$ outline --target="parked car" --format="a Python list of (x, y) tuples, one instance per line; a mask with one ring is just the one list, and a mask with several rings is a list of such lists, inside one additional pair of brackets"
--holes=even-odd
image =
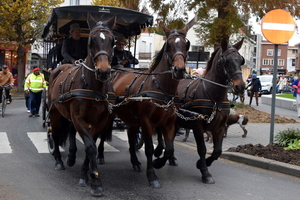
[[(260, 75), (262, 76), (257, 76), (259, 79), (261, 83), (262, 89), (259, 93), (259, 97), (260, 96), (263, 94), (270, 94), (272, 91), (273, 79), (273, 75)], [(250, 96), (250, 86), (247, 90), (247, 95)]]

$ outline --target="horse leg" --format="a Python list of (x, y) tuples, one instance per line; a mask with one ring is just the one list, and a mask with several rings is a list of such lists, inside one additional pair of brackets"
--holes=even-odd
[(247, 131), (248, 132), (244, 126), (245, 125), (241, 125), (240, 123), (240, 127), (243, 129), (244, 133), (242, 136), (244, 139), (247, 135)]
[(157, 169), (158, 169), (164, 166), (167, 160), (171, 161), (170, 162), (170, 165), (174, 165), (174, 166), (178, 165), (176, 158), (174, 156), (174, 143), (175, 131), (175, 127), (173, 126), (170, 127), (172, 128), (165, 128), (171, 126), (165, 126), (161, 128), (164, 135), (164, 138), (166, 146), (164, 153), (164, 155), (162, 158), (158, 158), (153, 161), (153, 167)]
[(80, 178), (78, 183), (77, 186), (82, 187), (86, 187), (88, 182), (88, 177), (87, 173), (88, 175), (89, 165), (89, 160), (87, 156), (86, 155), (83, 163), (81, 167), (81, 169)]
[(189, 136), (190, 129), (184, 129), (186, 130), (185, 137), (183, 140), (183, 142), (186, 142)]
[[(211, 184), (215, 183), (215, 182), (212, 177), (212, 176), (209, 172), (207, 167), (205, 158), (207, 150), (205, 145), (204, 136), (204, 130), (203, 130), (198, 127), (196, 127), (196, 123), (194, 129), (193, 127), (193, 132), (197, 146), (197, 151), (200, 158), (197, 162), (196, 165), (197, 167), (200, 171), (202, 175), (202, 181), (205, 183)], [(199, 123), (198, 121), (197, 123)]]
[(68, 156), (67, 161), (68, 166), (74, 166), (76, 159), (77, 146), (76, 145), (76, 130), (73, 124), (72, 124), (69, 131), (69, 141), (70, 145), (69, 148), (69, 152)]
[(154, 152), (152, 137), (152, 128), (146, 129), (142, 127), (142, 132), (144, 140), (145, 150), (145, 154), (147, 158), (147, 168), (146, 172), (150, 187), (155, 188), (160, 188), (161, 186), (155, 173), (153, 166), (154, 164), (152, 159)]
[[(88, 124), (84, 121), (77, 118), (76, 120), (76, 118), (72, 120), (74, 123), (75, 127), (78, 131), (82, 138), (84, 142), (85, 148), (86, 158), (82, 166), (81, 170), (81, 174), (80, 181), (85, 180), (87, 176), (86, 174), (88, 170), (89, 172), (90, 182), (92, 195), (97, 196), (102, 196), (102, 194), (103, 190), (99, 172), (97, 166), (96, 160), (97, 152), (97, 148), (95, 143), (95, 139), (92, 136), (93, 134), (89, 132)], [(92, 132), (91, 129), (90, 132)]]
[(162, 155), (163, 149), (165, 149), (164, 141), (163, 139), (162, 132), (160, 128), (156, 128), (155, 131), (156, 129), (158, 144), (154, 151), (154, 156), (156, 157), (160, 157), (158, 156)]
[(136, 141), (136, 135), (138, 131), (139, 127), (133, 126), (129, 126), (128, 130), (127, 131), (129, 145), (130, 159), (133, 166), (133, 168), (135, 171), (140, 172), (142, 171), (142, 167), (141, 164), (138, 159), (136, 153), (136, 147), (135, 149)]
[(100, 143), (98, 147), (97, 163), (100, 164), (105, 164), (104, 153), (104, 144), (105, 140), (102, 136), (100, 139)]
[(214, 143), (213, 151), (211, 155), (211, 156), (206, 159), (206, 164), (207, 166), (211, 166), (211, 165), (213, 161), (218, 159), (220, 156), (222, 152), (222, 146), (224, 130), (224, 127), (220, 128), (216, 133), (218, 134), (213, 134), (213, 145)]

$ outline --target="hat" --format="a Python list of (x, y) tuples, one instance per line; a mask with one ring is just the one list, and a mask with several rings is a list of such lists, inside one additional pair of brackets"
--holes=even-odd
[(71, 33), (75, 30), (81, 30), (81, 29), (78, 23), (74, 23), (70, 25), (70, 29), (69, 33)]
[(3, 65), (2, 67), (3, 69), (7, 69), (9, 67), (7, 65)]
[(38, 68), (34, 68), (33, 71), (33, 72), (38, 71), (41, 69), (37, 67)]
[(257, 78), (257, 75), (256, 74), (252, 74), (253, 77), (256, 78)]
[(120, 42), (124, 42), (125, 45), (127, 45), (127, 42), (124, 36), (119, 36), (117, 39), (116, 43)]

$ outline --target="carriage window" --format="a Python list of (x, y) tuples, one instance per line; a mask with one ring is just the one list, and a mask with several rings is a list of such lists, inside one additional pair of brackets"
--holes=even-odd
[(273, 49), (267, 49), (267, 56), (273, 56)]

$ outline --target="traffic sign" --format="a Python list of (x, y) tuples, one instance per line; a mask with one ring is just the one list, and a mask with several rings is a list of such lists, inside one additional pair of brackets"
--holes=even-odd
[(262, 32), (265, 38), (269, 41), (275, 44), (280, 44), (285, 43), (289, 40), (290, 40), (294, 33), (296, 27), (295, 22), (293, 18), (290, 14), (290, 13), (284, 10), (280, 9), (274, 9), (267, 13), (263, 18), (261, 26)]

